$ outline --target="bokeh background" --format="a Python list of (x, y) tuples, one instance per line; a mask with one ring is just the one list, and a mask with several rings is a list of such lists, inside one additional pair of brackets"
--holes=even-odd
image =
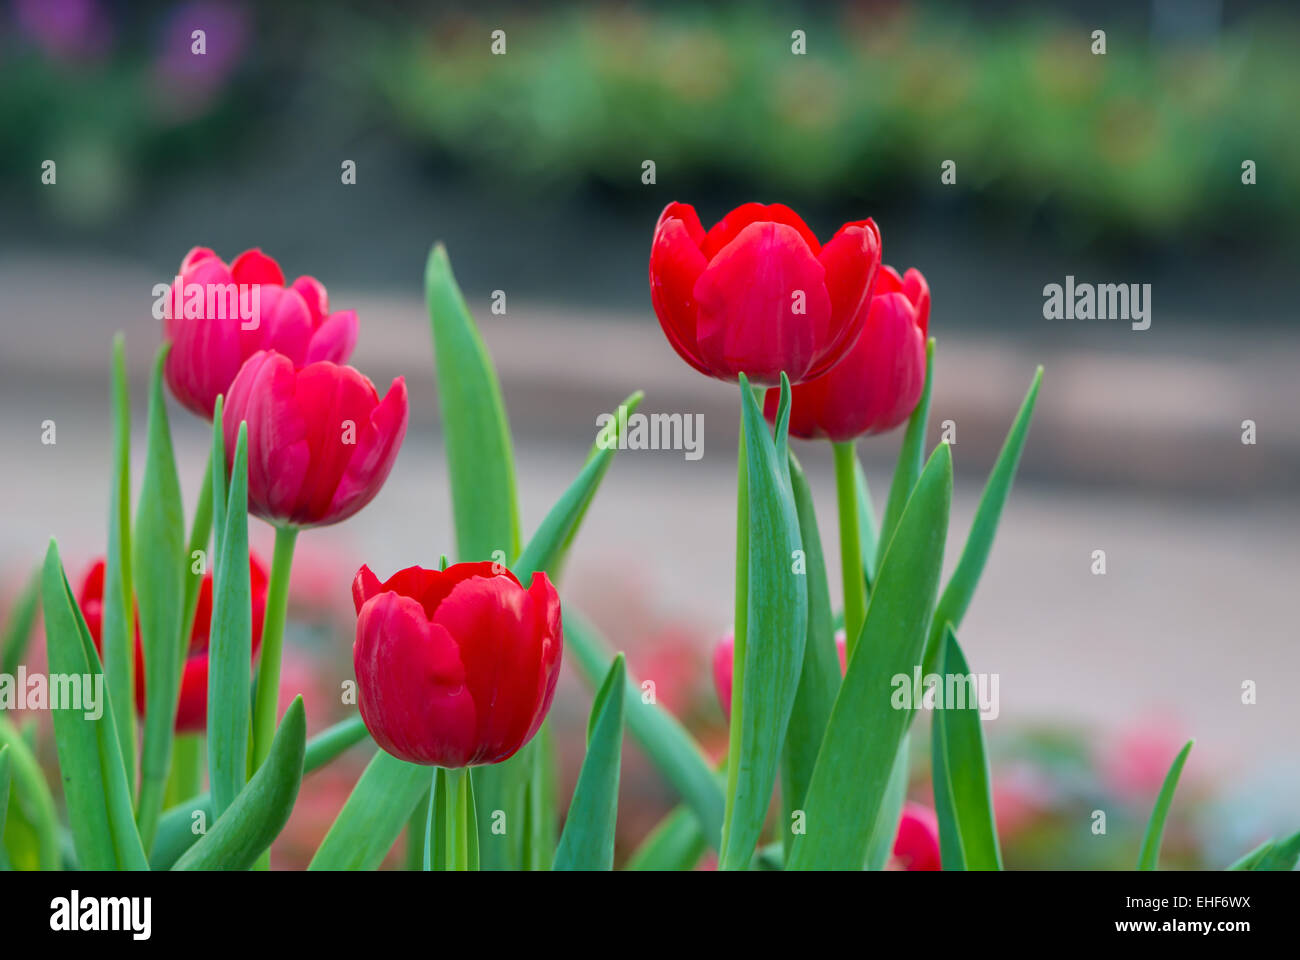
[[(1019, 479), (962, 638), (974, 670), (1000, 675), (1001, 715), (986, 726), (1009, 866), (1130, 866), (1157, 787), (1183, 739), (1197, 737), (1165, 844), (1168, 864), (1221, 866), (1263, 838), (1300, 827), (1299, 648), (1295, 622), (1300, 431), (1295, 283), (1300, 221), (1300, 17), (1293, 4), (1215, 2), (697, 4), (157, 3), (102, 0), (7, 0), (0, 14), (0, 615), (12, 606), (53, 534), (74, 574), (104, 549), (109, 454), (108, 349), (114, 331), (125, 330), (134, 391), (137, 482), (143, 432), (143, 384), (162, 331), (150, 315), (153, 284), (170, 280), (191, 245), (212, 246), (226, 259), (253, 245), (328, 285), (334, 308), (358, 308), (363, 327), (354, 362), (380, 385), (407, 376), (412, 428), (388, 486), (361, 516), (300, 538), (284, 686), (304, 692), (313, 731), (343, 715), (338, 684), (351, 677), (349, 580), (362, 561), (381, 571), (433, 561), (454, 542), (421, 277), (430, 243), (443, 240), (500, 371), (516, 444), (525, 536), (569, 481), (594, 437), (596, 415), (640, 387), (645, 410), (704, 414), (704, 458), (691, 463), (678, 451), (621, 453), (590, 513), (565, 576), (566, 599), (586, 611), (711, 750), (726, 738), (707, 669), (711, 645), (731, 624), (736, 390), (695, 375), (667, 347), (650, 309), (645, 266), (653, 223), (667, 201), (692, 201), (708, 224), (742, 201), (788, 202), (825, 238), (843, 221), (876, 217), (888, 264), (920, 267), (932, 285), (937, 355), (930, 442), (945, 419), (956, 423), (956, 489), (948, 565), (954, 563), (987, 472), (1037, 363), (1047, 373)], [(1152, 328), (1135, 333), (1124, 320), (1043, 320), (1043, 289), (1065, 280), (1152, 284)], [(275, 863), (305, 864), (367, 757), (361, 748), (308, 781)], [(674, 801), (634, 745), (626, 748), (619, 856), (625, 855)], [(567, 673), (555, 710), (570, 788), (590, 692)], [(193, 504), (206, 454), (206, 424), (171, 408), (188, 503)], [(834, 577), (833, 489), (828, 449), (798, 446), (812, 476)], [(859, 444), (878, 510), (883, 505), (898, 434)], [(47, 717), (31, 717), (46, 761), (54, 763)], [(912, 794), (929, 796), (922, 735)], [(1092, 810), (1108, 811), (1108, 835), (1091, 835)], [(206, 55), (190, 54), (192, 30), (206, 31)], [(495, 29), (506, 31), (507, 54), (488, 52)], [(1093, 30), (1106, 30), (1107, 54), (1091, 54)], [(40, 444), (45, 419), (57, 422), (57, 444)], [(793, 30), (806, 32), (807, 55), (791, 54)], [(1107, 575), (1090, 572), (1096, 549), (1107, 551)], [(1258, 703), (1241, 704), (1244, 680), (1258, 684)], [(505, 315), (489, 312), (493, 290), (507, 294)], [(1257, 422), (1258, 443), (1241, 443), (1245, 419)], [(269, 556), (269, 531), (257, 522), (253, 540)], [(57, 183), (42, 184), (43, 161), (57, 162)], [(956, 185), (940, 183), (945, 160), (956, 162)], [(1257, 184), (1242, 184), (1243, 161), (1256, 162)], [(43, 659), (38, 631), (27, 662)]]

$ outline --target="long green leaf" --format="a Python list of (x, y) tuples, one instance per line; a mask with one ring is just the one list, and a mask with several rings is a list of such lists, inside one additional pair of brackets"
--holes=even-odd
[(1162, 785), (1145, 832), (1137, 864), (1137, 870), (1155, 870), (1157, 866), (1165, 823), (1181, 773), (1187, 758), (1194, 744), (1194, 740), (1189, 740), (1175, 759)]
[(940, 656), (940, 640), (944, 624), (949, 623), (958, 629), (970, 603), (989, 555), (1003, 508), (1009, 495), (1024, 446), (1043, 375), (1041, 365), (1037, 370), (1022, 404), (1006, 438), (981, 496), (968, 536), (957, 565), (939, 600), (927, 642), (924, 669), (926, 673), (932, 672)]
[(114, 705), (119, 747), (123, 756), (129, 789), (133, 789), (136, 765), (134, 613), (131, 567), (130, 448), (130, 412), (123, 335), (114, 336), (110, 398), (113, 417), (113, 459), (103, 591), (102, 628), (103, 664), (108, 693)]
[(419, 801), (425, 796), (431, 781), (430, 768), (400, 760), (379, 749), (355, 787), (318, 849), (309, 866), (309, 870), (371, 870), (377, 868), (397, 840)]
[[(700, 822), (703, 834), (710, 847), (716, 849), (720, 842), (725, 800), (719, 777), (706, 760), (700, 747), (687, 731), (661, 704), (644, 700), (635, 677), (629, 674), (627, 681), (627, 727), (653, 764), (678, 793)], [(590, 686), (597, 687), (606, 675), (613, 661), (613, 655), (595, 629), (570, 606), (565, 605), (563, 614), (567, 663), (572, 663)]]
[(233, 462), (227, 507), (223, 511), (224, 527), (219, 533), (221, 545), (214, 574), (209, 654), (207, 739), (209, 778), (214, 810), (218, 819), (242, 791), (247, 780), (250, 725), (252, 634), (251, 588), (247, 520), (247, 424), (241, 422)]
[(926, 344), (926, 374), (922, 394), (908, 421), (893, 475), (880, 530), (877, 547), (875, 568), (879, 569), (909, 499), (920, 476), (925, 458), (925, 437), (932, 393), (935, 341), (931, 337)]
[(0, 830), (0, 846), (7, 846), (11, 865), (18, 870), (40, 869), (49, 870), (60, 868), (60, 829), (55, 804), (39, 762), (21, 733), (4, 715), (0, 713), (0, 743), (8, 748), (13, 779), (13, 805), (10, 810), (8, 836)]
[(913, 705), (896, 703), (895, 678), (902, 674), (910, 684), (914, 668), (919, 665), (942, 564), (952, 486), (951, 455), (947, 445), (941, 443), (922, 472), (885, 556), (867, 609), (865, 622), (835, 703), (805, 801), (805, 832), (795, 837), (787, 869), (860, 869), (866, 861), (871, 837), (903, 737), (911, 721)]
[(177, 860), (173, 870), (245, 870), (251, 867), (270, 846), (289, 819), (303, 777), (305, 744), (305, 713), (301, 696), (297, 696), (286, 711), (274, 738), (267, 758), (227, 810), (217, 818), (211, 829)]
[(170, 759), (186, 639), (182, 633), (185, 577), (188, 567), (181, 496), (163, 391), (163, 369), (168, 347), (164, 346), (157, 355), (150, 390), (146, 462), (137, 510), (133, 544), (133, 581), (137, 595), (145, 668), (146, 707), (137, 819), (146, 850), (150, 847), (161, 810)]
[[(51, 709), (68, 813), (79, 861), (84, 868), (142, 870), (148, 867), (134, 821), (129, 787), (118, 742), (112, 702), (106, 695), (102, 668), (87, 627), (66, 580), (56, 543), (51, 539), (43, 568), (42, 587), (49, 664)], [(93, 708), (85, 696), (68, 696), (72, 689), (60, 682), (61, 690), (54, 689), (56, 681), (71, 679), (79, 690), (85, 682), (92, 685)]]
[(694, 869), (708, 848), (697, 818), (687, 806), (679, 806), (674, 808), (646, 838), (628, 860), (625, 869), (639, 871), (682, 871)]
[(523, 868), (527, 870), (548, 870), (552, 868), (553, 856), (557, 841), (557, 808), (556, 757), (549, 723), (544, 722), (534, 739), (529, 745), (530, 751), (529, 777), (526, 785), (524, 807), (525, 811)]
[[(941, 858), (945, 869), (976, 870), (1001, 870), (1002, 861), (992, 803), (989, 768), (977, 699), (960, 708), (949, 702), (942, 703), (943, 709), (935, 711), (931, 726), (932, 740), (931, 754), (935, 803), (940, 829)], [(940, 675), (946, 681), (972, 675), (949, 623), (944, 634), (943, 668)], [(973, 686), (961, 687), (975, 697)]]
[(803, 663), (808, 611), (806, 577), (794, 573), (796, 558), (802, 549), (797, 511), (794, 504), (787, 455), (776, 452), (786, 444), (791, 390), (783, 374), (774, 442), (746, 379), (741, 376), (745, 462), (747, 531), (736, 560), (747, 568), (744, 627), (737, 616), (733, 698), (727, 805), (719, 863), (722, 869), (747, 869), (758, 843), (771, 799)]
[[(216, 819), (210, 793), (203, 793), (168, 809), (162, 815), (150, 858), (150, 864), (153, 870), (169, 870), (178, 858), (197, 841), (199, 835), (194, 832), (196, 822), (209, 823)], [(368, 738), (368, 733), (360, 716), (355, 716), (331, 726), (306, 742), (303, 765), (304, 777), (331, 762), (351, 747)]]
[(835, 630), (826, 569), (810, 487), (798, 460), (790, 453), (789, 467), (793, 497), (801, 534), (807, 582), (808, 610), (806, 640), (800, 677), (787, 731), (782, 760), (782, 800), (785, 817), (781, 832), (789, 831), (793, 811), (801, 808), (842, 676), (834, 635)]
[(904, 734), (897, 751), (868, 845), (866, 866), (868, 870), (878, 871), (884, 869), (893, 851), (903, 806), (906, 800), (910, 767), (910, 732)]
[(855, 456), (854, 469), (855, 486), (857, 501), (857, 514), (863, 571), (869, 592), (875, 580), (876, 564), (879, 536), (870, 492), (860, 459)]
[(0, 672), (9, 675), (15, 674), (18, 666), (22, 662), (32, 635), (40, 599), (41, 570), (37, 568), (30, 576), (26, 585), (17, 598), (6, 624), (3, 638), (0, 642)]
[(589, 722), (586, 754), (554, 859), (554, 870), (612, 870), (623, 736), (626, 677), (624, 657), (619, 653), (594, 700)]
[(1257, 871), (1294, 871), (1300, 859), (1300, 831), (1279, 842), (1272, 843), (1269, 848), (1250, 869)]
[(0, 870), (9, 870), (10, 866), (3, 841), (7, 820), (10, 793), (11, 775), (10, 751), (7, 744), (0, 744)]

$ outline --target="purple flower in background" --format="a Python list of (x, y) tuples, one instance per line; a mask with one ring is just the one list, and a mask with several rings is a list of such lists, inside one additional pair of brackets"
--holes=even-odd
[(247, 34), (248, 19), (244, 7), (208, 0), (193, 0), (174, 9), (163, 23), (160, 48), (154, 66), (160, 90), (173, 112), (183, 116), (200, 112), (222, 88), (240, 62)]
[(98, 58), (110, 47), (112, 36), (112, 29), (99, 0), (14, 0), (13, 9), (14, 20), (22, 34), (49, 57), (65, 61), (78, 61)]

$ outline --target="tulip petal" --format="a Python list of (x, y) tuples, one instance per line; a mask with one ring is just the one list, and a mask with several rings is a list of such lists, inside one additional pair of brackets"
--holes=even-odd
[(285, 280), (282, 270), (276, 261), (257, 248), (253, 248), (239, 255), (231, 264), (231, 273), (238, 284), (269, 284), (284, 286)]
[(698, 338), (700, 354), (707, 366), (734, 375), (742, 371), (755, 383), (769, 385), (778, 383), (783, 369), (793, 382), (802, 382), (828, 336), (831, 319), (831, 302), (825, 286), (825, 271), (793, 226), (764, 222), (751, 224), (713, 258), (695, 286), (695, 297), (699, 305)]
[(193, 265), (203, 260), (211, 258), (219, 259), (215, 253), (211, 248), (195, 246), (191, 249), (182, 260), (179, 272), (183, 274)]
[(702, 252), (710, 259), (728, 245), (744, 230), (752, 224), (766, 222), (783, 224), (792, 228), (797, 232), (814, 256), (822, 249), (814, 233), (794, 210), (783, 204), (766, 205), (754, 202), (750, 202), (735, 208), (709, 230), (701, 245)]
[(323, 320), (312, 336), (307, 348), (304, 363), (308, 364), (323, 361), (328, 361), (338, 364), (346, 363), (354, 348), (358, 337), (359, 321), (355, 310), (344, 310), (330, 315)]
[(868, 220), (844, 225), (820, 252), (818, 259), (825, 269), (825, 283), (831, 304), (831, 336), (825, 345), (818, 363), (809, 372), (809, 379), (815, 378), (830, 369), (856, 340), (866, 320), (866, 309), (880, 263), (881, 250), (879, 233), (873, 221)]
[(919, 270), (910, 267), (903, 277), (899, 287), (916, 309), (916, 321), (923, 338), (928, 337), (928, 325), (930, 310), (930, 291), (926, 280)]
[(310, 311), (305, 301), (296, 291), (268, 284), (262, 284), (259, 289), (258, 315), (250, 321), (251, 329), (243, 329), (244, 324), (240, 324), (241, 346), (247, 356), (260, 349), (273, 350), (286, 356), (298, 367), (304, 365), (313, 333), (313, 324)]
[(290, 520), (311, 466), (311, 452), (303, 410), (296, 396), (296, 378), (292, 363), (287, 356), (260, 350), (246, 361), (229, 389), (223, 420), (229, 470), (241, 420), (249, 423), (249, 489), (250, 511), (265, 519), (279, 521)]
[(299, 294), (307, 305), (311, 315), (313, 326), (318, 325), (322, 319), (328, 315), (328, 295), (325, 286), (314, 277), (305, 275), (296, 279), (289, 288)]
[(669, 219), (656, 231), (650, 257), (650, 282), (653, 307), (670, 344), (685, 361), (700, 372), (713, 375), (700, 360), (696, 329), (698, 308), (695, 298), (695, 286), (708, 264), (690, 230), (690, 224), (680, 219)]
[(409, 414), (408, 398), (404, 378), (400, 377), (393, 381), (386, 396), (375, 406), (357, 418), (356, 444), (328, 503), (328, 522), (336, 522), (353, 515), (372, 500), (388, 477), (405, 436)]

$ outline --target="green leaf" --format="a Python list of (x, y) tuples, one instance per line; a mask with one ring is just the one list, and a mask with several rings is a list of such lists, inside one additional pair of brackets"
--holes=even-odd
[(134, 822), (131, 796), (118, 742), (112, 702), (106, 695), (100, 662), (84, 620), (68, 586), (55, 541), (50, 541), (41, 578), (50, 677), (75, 678), (80, 692), (83, 678), (93, 684), (94, 707), (79, 695), (55, 708), (55, 690), (50, 689), (51, 710), (68, 814), (79, 862), (84, 869), (147, 869), (147, 863)]
[(1159, 793), (1144, 836), (1137, 864), (1137, 870), (1156, 870), (1165, 823), (1181, 773), (1194, 742), (1189, 740), (1173, 762)]
[[(192, 830), (198, 813), (202, 814), (203, 823), (209, 823), (216, 819), (210, 793), (205, 793), (180, 803), (163, 813), (150, 857), (151, 868), (155, 870), (169, 870), (178, 858), (197, 841), (198, 837)], [(305, 776), (326, 765), (351, 747), (368, 738), (368, 733), (360, 716), (355, 716), (331, 726), (307, 741), (304, 755), (303, 770)]]
[(834, 635), (835, 631), (827, 574), (810, 487), (798, 460), (790, 453), (789, 464), (792, 491), (803, 546), (807, 585), (808, 607), (806, 639), (801, 670), (782, 755), (782, 802), (785, 815), (782, 831), (789, 828), (791, 813), (802, 805), (842, 676)]
[[(978, 700), (969, 703), (969, 699), (962, 709), (947, 702), (933, 713), (931, 754), (935, 803), (940, 829), (941, 858), (945, 869), (966, 870), (1001, 870), (1002, 861), (992, 803), (989, 768), (981, 724)], [(971, 676), (969, 668), (949, 624), (945, 630), (941, 676), (947, 678)], [(964, 688), (971, 697), (976, 697), (972, 679), (972, 684)]]
[(7, 837), (0, 829), (0, 846), (7, 847), (10, 863), (16, 870), (40, 869), (45, 870), (60, 869), (60, 829), (54, 801), (39, 763), (20, 731), (4, 715), (0, 713), (0, 743), (8, 747), (13, 784)]
[(557, 809), (556, 758), (550, 724), (544, 721), (537, 734), (529, 745), (529, 776), (525, 789), (524, 805), (525, 817), (524, 825), (523, 870), (548, 870), (552, 868), (553, 855), (557, 842)]
[(1275, 846), (1275, 840), (1270, 838), (1228, 866), (1225, 870), (1232, 871), (1249, 871), (1259, 869), (1259, 864), (1263, 862)]
[(698, 819), (687, 806), (678, 806), (671, 811), (638, 847), (627, 863), (625, 869), (636, 871), (684, 871), (694, 869), (708, 848), (700, 828)]
[(854, 466), (854, 473), (857, 502), (857, 516), (864, 577), (869, 591), (875, 580), (876, 558), (879, 537), (870, 492), (860, 459), (855, 457)]
[(460, 561), (489, 560), (499, 550), (508, 564), (518, 555), (520, 539), (514, 462), (508, 422), (495, 370), (455, 279), (444, 247), (438, 243), (431, 251), (426, 266), (425, 283), (435, 351), (436, 379), (449, 471), (458, 555)]
[(1269, 848), (1250, 869), (1257, 871), (1294, 871), (1300, 858), (1300, 831), (1281, 841), (1271, 844)]
[(241, 423), (232, 467), (228, 504), (222, 512), (223, 522), (214, 574), (209, 655), (207, 738), (209, 778), (214, 810), (218, 819), (242, 791), (247, 780), (250, 727), (252, 637), (251, 586), (247, 521), (247, 423)]
[(145, 668), (146, 706), (137, 821), (146, 850), (150, 847), (161, 810), (169, 766), (186, 640), (182, 632), (185, 576), (188, 569), (182, 503), (162, 385), (167, 345), (157, 355), (150, 390), (146, 462), (137, 510), (133, 549), (133, 581), (137, 598)]
[(786, 443), (791, 391), (783, 374), (774, 442), (747, 381), (742, 374), (744, 476), (747, 488), (743, 502), (747, 517), (744, 536), (738, 538), (737, 562), (747, 569), (744, 597), (745, 614), (737, 616), (732, 711), (727, 806), (719, 864), (722, 869), (747, 869), (766, 820), (802, 667), (808, 618), (806, 578), (793, 573), (796, 552), (802, 549), (797, 511), (794, 504), (787, 456), (776, 454)]
[(31, 574), (26, 585), (16, 600), (5, 627), (3, 638), (0, 642), (0, 673), (14, 675), (22, 662), (32, 635), (40, 598), (40, 568)]
[(910, 769), (910, 732), (904, 734), (897, 751), (868, 845), (866, 869), (876, 871), (883, 870), (892, 854), (901, 818), (901, 812), (906, 799)]
[[(720, 842), (725, 798), (719, 778), (706, 760), (698, 744), (678, 721), (660, 703), (644, 701), (636, 678), (628, 674), (626, 725), (652, 763), (672, 786), (698, 819), (707, 842), (715, 849)], [(570, 606), (565, 605), (563, 611), (566, 662), (574, 664), (586, 682), (594, 687), (601, 683), (611, 666), (613, 657), (604, 641), (590, 624)]]
[(372, 870), (377, 868), (397, 840), (416, 806), (429, 789), (431, 773), (429, 768), (399, 760), (381, 749), (376, 752), (318, 849), (309, 866), (308, 870)]
[(0, 744), (0, 871), (10, 869), (5, 847), (2, 841), (6, 827), (10, 793), (11, 777), (11, 768), (8, 744)]
[(942, 629), (946, 623), (952, 623), (955, 630), (959, 627), (972, 598), (989, 555), (1002, 511), (1010, 492), (1025, 443), (1044, 371), (1040, 365), (1034, 376), (1025, 398), (1006, 438), (981, 496), (969, 534), (957, 565), (939, 600), (927, 642), (923, 671), (930, 674), (938, 662)]
[(305, 733), (305, 714), (302, 698), (297, 696), (286, 711), (272, 743), (267, 759), (225, 812), (218, 817), (206, 834), (175, 862), (174, 870), (247, 870), (271, 845), (289, 819), (304, 773)]
[(554, 859), (554, 870), (612, 870), (623, 736), (626, 677), (624, 658), (621, 652), (615, 660), (594, 700), (589, 722), (586, 754)]
[(786, 869), (860, 869), (866, 861), (871, 838), (904, 735), (912, 718), (912, 704), (895, 705), (894, 678), (901, 674), (910, 679), (920, 660), (941, 569), (952, 486), (951, 452), (942, 443), (931, 457), (915, 487), (884, 559), (866, 613), (866, 618), (834, 706), (805, 801), (806, 833), (795, 837)]
[(123, 758), (129, 790), (134, 788), (136, 764), (134, 612), (131, 565), (130, 450), (130, 412), (123, 335), (114, 336), (110, 398), (113, 417), (113, 459), (103, 591), (102, 638), (104, 673), (109, 696), (114, 704), (118, 741)]
[(921, 473), (925, 457), (925, 438), (932, 391), (935, 344), (934, 338), (929, 338), (926, 347), (926, 376), (921, 396), (908, 421), (896, 464), (878, 538), (875, 568), (879, 569), (901, 517)]

